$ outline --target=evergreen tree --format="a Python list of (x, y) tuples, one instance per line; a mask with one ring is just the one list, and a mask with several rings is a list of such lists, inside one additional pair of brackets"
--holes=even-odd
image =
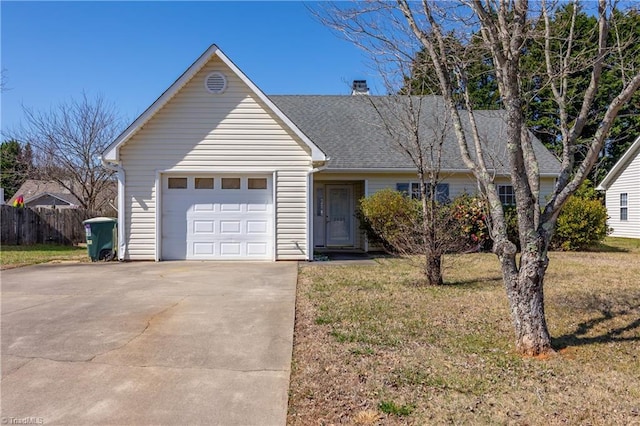
[(23, 145), (16, 140), (12, 139), (0, 143), (0, 186), (5, 189), (5, 196), (8, 200), (15, 194), (28, 177), (31, 170), (33, 161), (32, 156), (32, 150), (29, 144)]

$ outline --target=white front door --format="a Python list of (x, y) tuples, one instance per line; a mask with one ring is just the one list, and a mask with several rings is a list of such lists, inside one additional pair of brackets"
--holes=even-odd
[(326, 185), (326, 198), (327, 212), (326, 235), (326, 246), (341, 246), (345, 247), (354, 245), (354, 232), (353, 185)]

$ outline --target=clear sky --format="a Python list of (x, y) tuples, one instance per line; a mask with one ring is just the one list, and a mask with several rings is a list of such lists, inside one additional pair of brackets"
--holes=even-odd
[(214, 42), (235, 64), (267, 94), (348, 94), (352, 79), (367, 79), (374, 93), (383, 89), (368, 64), (366, 56), (349, 42), (339, 38), (314, 19), (303, 2), (145, 2), (15, 2), (2, 0), (0, 4), (1, 22), (1, 65), (5, 72), (7, 90), (2, 93), (1, 127), (3, 132), (16, 128), (23, 118), (22, 106), (44, 111), (71, 98), (79, 98), (84, 90), (90, 96), (100, 94), (113, 103), (127, 120), (132, 121), (141, 113), (193, 63)]

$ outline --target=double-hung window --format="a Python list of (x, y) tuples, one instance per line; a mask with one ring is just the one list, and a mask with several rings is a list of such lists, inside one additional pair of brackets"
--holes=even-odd
[[(396, 184), (396, 190), (405, 194), (409, 196), (413, 199), (421, 199), (420, 182), (402, 182)], [(449, 184), (445, 183), (438, 183), (436, 189), (436, 200), (441, 203), (445, 203), (449, 201)], [(429, 195), (430, 188), (429, 184), (427, 182), (427, 192)]]
[(628, 193), (621, 193), (620, 196), (620, 220), (623, 221), (627, 221), (628, 219)]
[(512, 185), (498, 185), (498, 193), (501, 203), (506, 206), (511, 206), (516, 204), (515, 192)]

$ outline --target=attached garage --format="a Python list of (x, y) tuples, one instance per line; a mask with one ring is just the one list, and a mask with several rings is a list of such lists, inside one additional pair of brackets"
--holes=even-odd
[(271, 176), (263, 175), (167, 174), (162, 177), (161, 259), (166, 260), (186, 259), (191, 260), (274, 260), (274, 227), (273, 188)]
[(115, 171), (118, 182), (118, 258), (124, 260), (302, 260), (312, 258), (308, 205), (311, 174), (328, 161), (325, 154), (213, 44), (139, 117), (107, 148), (102, 157), (103, 163)]

